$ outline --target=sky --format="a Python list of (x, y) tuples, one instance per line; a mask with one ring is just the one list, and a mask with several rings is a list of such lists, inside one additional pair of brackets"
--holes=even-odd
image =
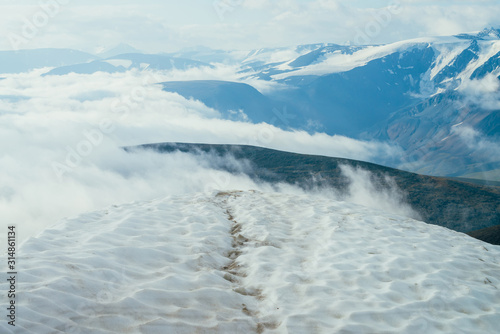
[(24, 0), (20, 1), (0, 0), (0, 50), (40, 48), (45, 47), (72, 48), (93, 53), (108, 49), (121, 43), (127, 43), (145, 52), (172, 52), (183, 48), (203, 45), (217, 49), (246, 50), (264, 47), (283, 46), (322, 42), (364, 44), (389, 43), (405, 39), (477, 31), (490, 26), (500, 27), (500, 5), (497, 0), (455, 1), (437, 0), (433, 1), (409, 0), (379, 1), (357, 0), (344, 1), (336, 0), (193, 0), (179, 1), (145, 0), (141, 1), (119, 0), (98, 1), (54, 0)]

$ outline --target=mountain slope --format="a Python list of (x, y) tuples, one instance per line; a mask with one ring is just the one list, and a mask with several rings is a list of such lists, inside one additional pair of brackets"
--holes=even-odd
[[(495, 333), (500, 316), (500, 267), (498, 261), (500, 249), (447, 229), (345, 203), (306, 196), (254, 192), (250, 191), (207, 194), (159, 199), (154, 201), (116, 206), (65, 221), (23, 244), (23, 276), (18, 288), (28, 297), (18, 299), (16, 329), (28, 333), (197, 333), (388, 333)], [(3, 333), (15, 333), (3, 320), (0, 324)], [(3, 280), (0, 287), (6, 291), (8, 282)]]
[(500, 245), (500, 225), (495, 226), (470, 232), (467, 234), (475, 238), (494, 245)]
[(413, 103), (414, 98), (408, 93), (416, 90), (418, 86), (414, 78), (418, 78), (426, 72), (432, 61), (434, 53), (430, 47), (414, 48), (405, 53), (394, 53), (382, 58), (371, 61), (367, 64), (346, 72), (323, 75), (311, 81), (307, 81), (303, 86), (301, 82), (295, 82), (306, 93), (309, 103), (321, 116), (318, 120), (324, 125), (328, 132), (353, 136), (358, 136), (361, 131), (368, 128), (375, 123), (385, 120), (391, 111)]
[[(493, 145), (499, 140), (495, 136), (497, 126), (495, 116), (498, 112), (487, 110), (478, 106), (464, 105), (461, 101), (461, 96), (455, 92), (436, 95), (413, 106), (402, 109), (394, 113), (384, 122), (373, 126), (371, 130), (364, 133), (362, 137), (366, 139), (371, 138), (398, 143), (405, 152), (405, 159), (399, 167), (424, 174), (458, 176), (496, 169), (500, 162), (500, 158), (495, 155)], [(472, 138), (469, 136), (470, 131), (476, 131)], [(489, 145), (482, 145), (481, 142), (492, 143)]]
[[(214, 145), (196, 144), (165, 143), (139, 146), (139, 149), (150, 149), (165, 153), (173, 152), (177, 150), (190, 153), (205, 152), (224, 157), (229, 155), (242, 162), (250, 162), (251, 168), (244, 172), (254, 179), (272, 183), (283, 182), (295, 184), (307, 189), (318, 187), (330, 187), (346, 193), (352, 180), (343, 173), (342, 166), (365, 170), (371, 173), (371, 180), (379, 192), (385, 190), (394, 191), (391, 182), (387, 180), (387, 176), (394, 180), (397, 187), (406, 195), (404, 199), (418, 212), (423, 221), (442, 226), (461, 232), (471, 231), (500, 224), (500, 189), (496, 187), (489, 187), (447, 179), (415, 174), (374, 164), (352, 160), (319, 156), (304, 155), (249, 146), (233, 145)], [(242, 173), (230, 164), (212, 166), (234, 173)], [(126, 148), (130, 151), (138, 148)]]
[(242, 117), (240, 110), (252, 121), (256, 123), (268, 121), (272, 118), (274, 106), (273, 102), (250, 85), (242, 83), (224, 81), (206, 80), (199, 80), (197, 81), (174, 81), (161, 83), (165, 91), (174, 92), (179, 94), (188, 99), (192, 98), (200, 101), (209, 107), (219, 111), (226, 119), (237, 119)]

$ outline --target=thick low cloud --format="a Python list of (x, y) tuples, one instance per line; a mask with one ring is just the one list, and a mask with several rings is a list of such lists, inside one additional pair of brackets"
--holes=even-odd
[(497, 164), (500, 159), (500, 146), (498, 140), (495, 140), (495, 138), (489, 138), (485, 136), (478, 131), (470, 127), (466, 126), (456, 126), (452, 128), (452, 133), (457, 135), (460, 139), (471, 151), (474, 156), (485, 163), (493, 162)]
[[(250, 189), (273, 190), (270, 186), (256, 184), (244, 175), (234, 176), (214, 169), (203, 159), (184, 154), (161, 155), (149, 152), (129, 154), (120, 147), (154, 142), (190, 142), (236, 144), (249, 144), (302, 153), (319, 154), (365, 160), (375, 160), (380, 156), (397, 156), (399, 151), (387, 144), (359, 141), (339, 136), (330, 136), (321, 133), (311, 134), (300, 131), (285, 131), (265, 123), (255, 124), (222, 120), (218, 112), (197, 101), (187, 100), (179, 95), (162, 91), (157, 82), (167, 81), (172, 77), (167, 73), (155, 73), (131, 71), (113, 75), (101, 73), (90, 75), (40, 76), (46, 69), (29, 73), (12, 75), (1, 81), (2, 90), (9, 98), (0, 100), (0, 171), (2, 178), (0, 189), (0, 211), (2, 215), (2, 226), (15, 223), (20, 229), (19, 235), (23, 240), (64, 217), (98, 209), (111, 204), (140, 200), (146, 200), (171, 194), (188, 193), (213, 189)], [(291, 191), (293, 187), (282, 187)]]
[(500, 81), (497, 77), (499, 73), (496, 74), (488, 73), (484, 78), (471, 80), (465, 80), (462, 84), (459, 89), (464, 97), (466, 103), (467, 103), (479, 106), (484, 109), (489, 110), (496, 110), (500, 109), (500, 99), (499, 95), (500, 89)]
[(397, 185), (394, 179), (387, 176), (384, 179), (384, 186), (379, 186), (373, 181), (371, 172), (361, 169), (355, 169), (349, 166), (341, 166), (342, 173), (350, 182), (347, 194), (345, 198), (347, 201), (376, 209), (401, 215), (417, 219), (421, 219), (420, 215), (406, 202), (406, 195)]

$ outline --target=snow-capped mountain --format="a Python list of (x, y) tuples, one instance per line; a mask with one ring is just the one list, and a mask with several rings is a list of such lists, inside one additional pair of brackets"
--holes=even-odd
[[(471, 85), (488, 85), (481, 81), (489, 74), (499, 77), (500, 73), (500, 40), (465, 40), (452, 37), (413, 40), (386, 45), (361, 47), (338, 46), (321, 46), (311, 52), (280, 62), (255, 65), (251, 63), (246, 68), (249, 77), (255, 76), (262, 79), (267, 79), (288, 85), (290, 89), (276, 97), (293, 105), (308, 105), (297, 110), (306, 117), (311, 115), (312, 110), (327, 132), (345, 134), (357, 136), (375, 124), (379, 126), (392, 114), (439, 94), (457, 91), (466, 95)], [(476, 88), (488, 91), (487, 86)], [(248, 59), (254, 58), (252, 53)]]
[[(19, 282), (18, 315), (15, 329), (4, 321), (0, 322), (2, 333), (207, 333), (461, 333), (496, 333), (500, 315), (500, 281), (499, 248), (444, 228), (342, 202), (300, 195), (233, 191), (182, 197), (173, 197), (112, 207), (64, 221), (22, 244), (22, 278)], [(0, 286), (6, 292), (8, 282), (2, 279)], [(2, 310), (8, 308), (2, 300)]]
[[(376, 138), (398, 143), (407, 153), (401, 168), (437, 175), (456, 175), (500, 169), (500, 153), (498, 149), (499, 134), (500, 40), (497, 29), (486, 29), (480, 33), (467, 36), (424, 38), (391, 44), (360, 47), (332, 45), (320, 46), (304, 54), (276, 63), (272, 61), (254, 63), (254, 52), (242, 63), (248, 76), (277, 82), (290, 88), (277, 91), (273, 96), (297, 116), (294, 125), (307, 124), (308, 119), (314, 120), (326, 132), (364, 138)], [(284, 56), (284, 50), (274, 51)], [(289, 53), (298, 53), (296, 48)]]
[[(499, 30), (491, 28), (478, 33), (446, 37), (422, 38), (385, 45), (355, 46), (328, 44), (315, 44), (286, 48), (271, 48), (250, 51), (240, 62), (241, 69), (240, 73), (242, 80), (264, 80), (279, 84), (280, 89), (265, 94), (289, 115), (285, 122), (277, 122), (277, 126), (346, 135), (358, 138), (375, 138), (396, 143), (404, 149), (406, 154), (400, 167), (433, 175), (451, 175), (455, 176), (499, 169), (500, 163), (498, 148), (499, 129), (500, 45)], [(263, 114), (261, 109), (247, 108), (243, 110), (252, 121), (256, 114)], [(192, 93), (185, 96), (205, 101), (203, 95)], [(276, 118), (274, 110), (266, 110), (269, 120)], [(169, 90), (176, 91), (172, 84)]]
[(496, 39), (500, 39), (500, 29), (491, 28), (487, 28), (475, 34), (460, 34), (456, 36), (456, 37), (464, 39), (475, 40)]

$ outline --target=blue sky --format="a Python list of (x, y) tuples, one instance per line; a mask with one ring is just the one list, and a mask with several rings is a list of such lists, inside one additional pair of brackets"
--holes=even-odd
[(127, 43), (147, 52), (173, 51), (186, 47), (202, 45), (214, 48), (247, 50), (256, 48), (322, 42), (344, 43), (349, 42), (385, 43), (424, 36), (443, 35), (479, 30), (487, 26), (500, 26), (500, 4), (498, 0), (456, 1), (438, 0), (432, 1), (414, 0), (374, 1), (364, 0), (341, 1), (337, 0), (200, 0), (168, 1), (150, 0), (140, 1), (122, 0), (94, 1), (59, 0), (21, 1), (0, 0), (0, 49), (54, 47), (67, 47), (93, 52), (122, 43)]

